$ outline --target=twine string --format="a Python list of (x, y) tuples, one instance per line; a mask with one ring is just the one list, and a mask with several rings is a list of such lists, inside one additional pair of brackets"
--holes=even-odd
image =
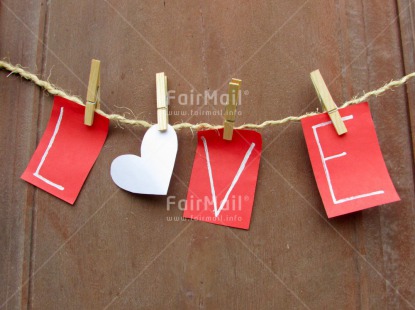
[[(18, 65), (14, 65), (8, 62), (0, 60), (0, 69), (4, 69), (10, 72), (10, 74), (16, 74), (32, 82), (45, 90), (50, 94), (59, 96), (72, 101), (80, 105), (85, 106), (83, 102), (79, 97), (68, 94), (64, 91), (50, 83), (50, 82), (39, 79), (36, 75), (27, 71)], [(397, 87), (404, 85), (410, 79), (415, 77), (415, 72), (413, 72), (397, 80), (394, 80), (375, 90), (370, 91), (359, 97), (355, 97), (339, 106), (338, 108), (342, 108), (366, 101), (369, 97), (378, 96), (385, 92)], [(320, 114), (319, 112), (311, 112), (298, 116), (290, 116), (277, 120), (268, 120), (259, 124), (247, 123), (234, 128), (236, 129), (262, 129), (269, 126), (274, 126), (292, 122), (299, 121), (304, 118)], [(104, 117), (122, 124), (146, 127), (147, 128), (152, 126), (152, 124), (144, 120), (131, 119), (119, 114), (108, 114), (101, 110), (97, 109), (96, 112)], [(178, 123), (173, 125), (174, 129), (178, 130), (187, 128), (192, 130), (209, 129), (219, 129), (224, 127), (221, 125), (214, 125), (207, 123), (203, 123), (193, 124), (185, 122), (183, 123)]]

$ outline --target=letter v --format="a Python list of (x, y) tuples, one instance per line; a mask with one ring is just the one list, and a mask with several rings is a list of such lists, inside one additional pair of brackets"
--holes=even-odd
[(218, 217), (223, 208), (227, 201), (231, 192), (236, 184), (242, 173), (251, 154), (254, 147), (255, 147), (255, 143), (252, 143), (247, 151), (241, 164), (231, 184), (226, 193), (224, 198), (221, 203), (219, 209), (217, 207), (217, 200), (214, 185), (211, 166), (208, 147), (206, 139), (202, 136), (201, 138), (203, 142), (206, 156), (207, 166), (209, 177), (214, 208), (215, 217)]

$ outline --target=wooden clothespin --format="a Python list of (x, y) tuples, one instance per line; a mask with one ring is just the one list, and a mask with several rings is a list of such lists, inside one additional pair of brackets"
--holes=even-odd
[(92, 126), (94, 119), (94, 114), (96, 109), (100, 109), (100, 61), (93, 59), (91, 63), (91, 67), (86, 100), (87, 100), (85, 109), (84, 122), (85, 125)]
[(229, 84), (228, 95), (228, 102), (225, 109), (224, 119), (224, 125), (223, 140), (232, 140), (233, 131), (236, 113), (236, 109), (238, 102), (239, 91), (241, 86), (241, 80), (233, 78)]
[(157, 118), (158, 126), (160, 131), (166, 131), (168, 123), (168, 103), (169, 97), (168, 99), (167, 77), (164, 72), (156, 73), (156, 81), (157, 103)]
[(332, 98), (319, 70), (314, 70), (316, 71), (311, 72), (310, 76), (320, 101), (322, 104), (324, 110), (327, 111), (330, 118), (335, 128), (338, 135), (342, 135), (346, 133), (347, 129), (339, 113), (338, 108)]

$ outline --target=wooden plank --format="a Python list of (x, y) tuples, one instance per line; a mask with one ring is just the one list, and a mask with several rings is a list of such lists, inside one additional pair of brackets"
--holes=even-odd
[[(0, 90), (1, 94), (0, 107), (0, 148), (2, 152), (0, 166), (0, 186), (1, 190), (0, 201), (0, 309), (16, 309), (27, 308), (30, 303), (29, 298), (30, 283), (29, 279), (31, 250), (31, 237), (33, 218), (32, 209), (35, 191), (19, 178), (24, 170), (36, 145), (37, 133), (37, 116), (40, 108), (39, 101), (40, 92), (38, 88), (13, 75), (9, 76), (3, 70), (0, 74)], [(14, 64), (18, 63), (28, 68), (32, 72), (42, 74), (41, 58), (42, 54), (41, 44), (38, 39), (43, 37), (45, 14), (45, 1), (32, 1), (28, 3), (17, 1), (1, 1), (0, 6), (0, 58), (5, 57)]]
[[(412, 0), (397, 0), (399, 15), (399, 20), (401, 35), (404, 64), (404, 72), (408, 74), (415, 71), (415, 62), (414, 58), (415, 50), (415, 17), (415, 6)], [(411, 127), (413, 156), (415, 161), (415, 84), (413, 82), (407, 84), (406, 88), (407, 92), (408, 108)]]
[[(357, 267), (359, 271), (361, 290), (361, 306), (365, 308), (408, 308), (414, 304), (415, 298), (412, 287), (407, 282), (409, 278), (413, 277), (414, 263), (406, 258), (414, 254), (415, 243), (408, 236), (414, 234), (413, 222), (414, 218), (411, 205), (413, 200), (413, 171), (411, 165), (411, 146), (409, 142), (409, 127), (405, 92), (405, 88), (401, 87), (380, 97), (369, 100), (382, 152), (393, 181), (401, 198), (401, 202), (392, 204), (357, 214), (356, 229), (356, 247), (363, 253), (363, 257), (356, 257)], [(344, 60), (345, 76), (350, 76), (349, 85), (342, 88), (348, 98), (365, 89), (373, 89), (405, 74), (402, 69), (402, 60), (398, 19), (396, 13), (396, 2), (372, 1), (363, 5), (357, 3), (355, 8), (344, 7), (344, 21), (350, 32), (344, 32), (343, 42), (349, 42), (350, 53)], [(356, 9), (362, 11), (357, 18)], [(392, 229), (399, 224), (400, 230)], [(396, 150), (402, 150), (399, 156)], [(352, 23), (356, 27), (349, 27)]]

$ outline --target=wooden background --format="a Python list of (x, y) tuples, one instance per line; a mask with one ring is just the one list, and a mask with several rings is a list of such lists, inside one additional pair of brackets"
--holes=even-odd
[[(409, 309), (415, 307), (415, 242), (414, 179), (415, 81), (369, 101), (383, 154), (401, 201), (327, 221), (312, 172), (300, 124), (296, 123), (261, 130), (264, 142), (251, 229), (245, 231), (194, 221), (167, 221), (169, 217), (183, 214), (177, 206), (167, 209), (167, 198), (133, 195), (118, 189), (109, 176), (109, 166), (115, 157), (129, 152), (137, 154), (145, 130), (141, 128), (120, 128), (113, 122), (104, 147), (73, 207), (23, 181), (20, 177), (45, 129), (54, 98), (32, 84), (2, 71), (0, 75), (0, 152), (0, 309), (7, 309), (176, 309)], [(414, 55), (414, 0), (372, 0), (178, 1), (95, 0), (91, 1), (1, 0), (0, 5), (0, 57), (20, 64), (71, 93), (85, 98), (91, 58), (101, 59), (101, 71), (103, 111), (124, 113), (128, 107), (141, 119), (156, 122), (155, 73), (165, 71), (169, 79), (169, 88), (185, 94), (216, 90), (224, 94), (230, 77), (242, 78), (244, 94), (237, 123), (265, 121), (315, 110), (320, 106), (308, 74), (313, 70), (320, 69), (336, 101), (340, 103), (415, 70)], [(178, 133), (179, 149), (169, 194), (185, 200), (197, 138), (188, 129)], [(191, 111), (215, 111), (223, 106), (180, 105), (173, 99), (170, 110), (187, 114), (171, 116), (171, 123), (184, 121), (222, 124), (221, 116), (190, 116)]]

